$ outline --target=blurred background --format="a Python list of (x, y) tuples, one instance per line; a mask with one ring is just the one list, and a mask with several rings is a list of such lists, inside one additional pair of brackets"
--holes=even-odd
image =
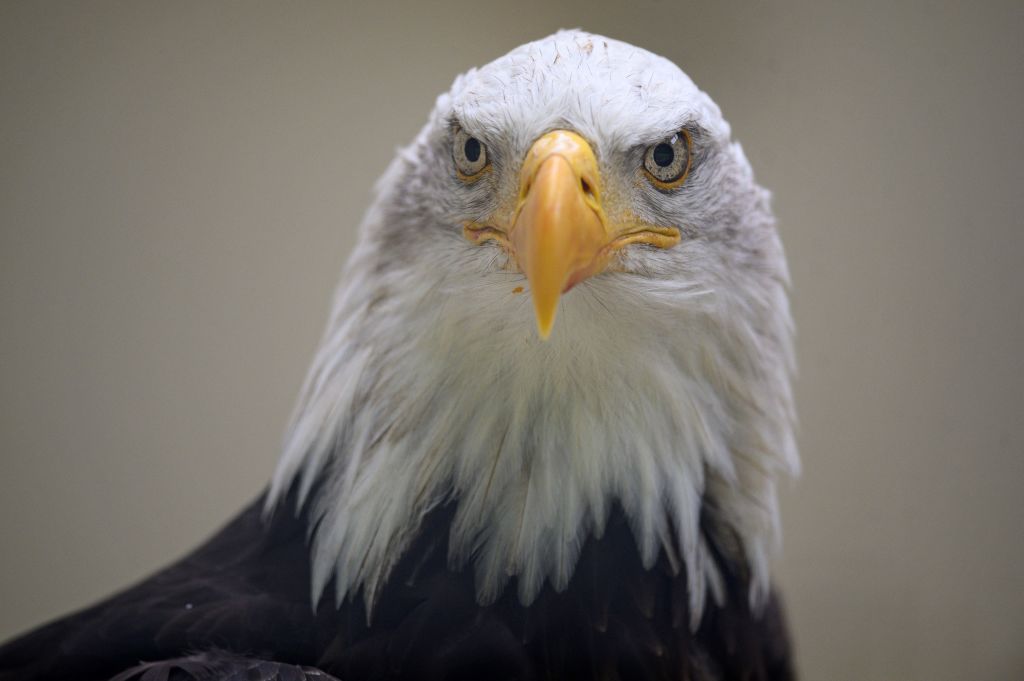
[(636, 44), (673, 59), (719, 103), (775, 204), (793, 275), (800, 375), (797, 385), (804, 475), (782, 489), (786, 546), (777, 573), (789, 606), (803, 679), (1004, 681), (1024, 678), (1024, 176), (1024, 4), (1014, 2), (545, 2), (524, 0), (496, 5), (468, 3), (3, 2), (0, 6), (0, 639), (103, 596), (185, 553), (258, 493), (274, 468), (281, 434), (326, 318), (332, 291), (374, 182), (396, 150), (416, 134), (436, 98), (460, 72), (562, 27), (580, 27)]

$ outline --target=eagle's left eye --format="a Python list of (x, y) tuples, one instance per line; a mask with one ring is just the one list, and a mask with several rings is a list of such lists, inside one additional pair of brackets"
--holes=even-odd
[(685, 180), (690, 168), (691, 159), (689, 134), (685, 131), (681, 131), (668, 138), (651, 146), (646, 150), (644, 160), (644, 168), (649, 177), (656, 186), (663, 189), (670, 189), (680, 186)]
[(483, 143), (478, 139), (468, 134), (460, 128), (455, 132), (453, 146), (453, 156), (456, 168), (463, 179), (471, 179), (480, 174), (488, 166), (487, 150)]

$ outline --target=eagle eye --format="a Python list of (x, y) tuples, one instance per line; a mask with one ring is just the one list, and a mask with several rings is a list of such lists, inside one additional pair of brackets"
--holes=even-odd
[(470, 135), (460, 128), (456, 130), (453, 143), (453, 157), (456, 169), (461, 179), (466, 180), (475, 179), (488, 165), (487, 151), (485, 145), (478, 139)]
[(644, 158), (644, 168), (649, 178), (655, 186), (661, 189), (672, 189), (681, 185), (685, 180), (691, 165), (690, 135), (685, 130), (674, 134), (670, 137), (658, 143), (651, 146), (646, 150)]

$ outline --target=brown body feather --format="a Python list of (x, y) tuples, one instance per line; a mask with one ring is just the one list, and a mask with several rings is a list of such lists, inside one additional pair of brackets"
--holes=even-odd
[[(568, 588), (560, 594), (547, 587), (529, 607), (521, 606), (512, 587), (494, 604), (482, 608), (476, 601), (471, 573), (448, 570), (446, 541), (453, 508), (439, 509), (425, 519), (419, 536), (392, 575), (377, 604), (369, 627), (361, 601), (347, 601), (338, 608), (326, 600), (311, 609), (306, 517), (281, 510), (267, 523), (260, 517), (261, 498), (197, 551), (147, 580), (95, 606), (45, 626), (0, 648), (0, 681), (101, 680), (120, 674), (119, 681), (214, 679), (325, 679), (332, 675), (343, 681), (451, 681), (475, 679), (530, 681), (786, 681), (793, 678), (787, 636), (780, 607), (773, 597), (760, 617), (748, 610), (743, 572), (718, 556), (727, 591), (725, 605), (709, 604), (696, 632), (689, 631), (685, 574), (674, 574), (664, 555), (650, 571), (643, 568), (634, 540), (621, 512), (614, 511), (601, 538), (588, 540)], [(153, 664), (126, 671), (144, 661)]]

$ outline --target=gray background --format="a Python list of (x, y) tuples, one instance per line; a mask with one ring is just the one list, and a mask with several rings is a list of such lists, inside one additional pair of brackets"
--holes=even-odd
[(801, 375), (797, 385), (805, 475), (782, 490), (786, 541), (778, 575), (788, 599), (804, 678), (865, 680), (1024, 679), (1024, 435), (1023, 318), (1024, 7), (1021, 3), (723, 2), (546, 3), (523, 0), (507, 3), (312, 4), (4, 2), (0, 12), (0, 638), (87, 603), (179, 556), (255, 495), (272, 472), (284, 423), (326, 318), (331, 292), (373, 183), (398, 146), (409, 141), (456, 74), (561, 27), (583, 26), (671, 57), (718, 101), (774, 200), (792, 268)]

